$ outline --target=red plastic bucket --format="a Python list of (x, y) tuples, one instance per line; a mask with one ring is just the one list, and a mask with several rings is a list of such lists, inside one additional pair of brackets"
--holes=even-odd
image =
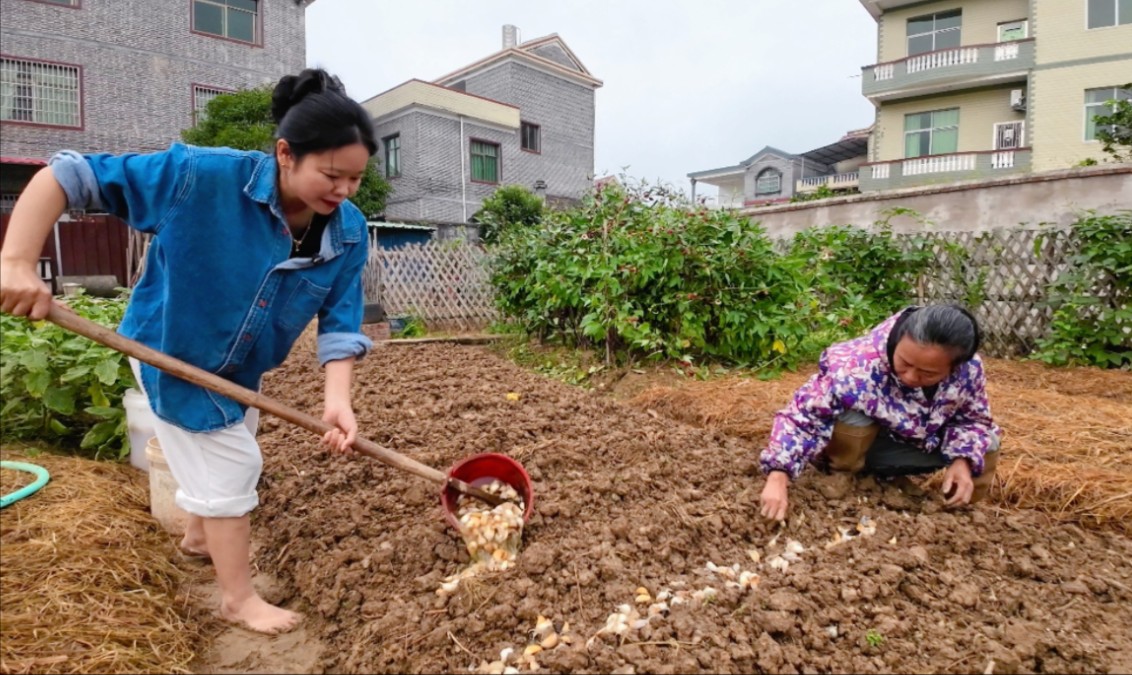
[[(496, 453), (485, 453), (467, 458), (454, 465), (448, 472), (449, 477), (459, 479), (477, 488), (490, 483), (494, 480), (501, 480), (515, 489), (522, 498), (525, 505), (523, 516), (524, 522), (528, 521), (533, 512), (534, 496), (531, 479), (521, 464), (508, 456)], [(460, 529), (457, 517), (457, 503), (460, 493), (453, 487), (446, 485), (441, 492), (440, 498), (447, 522), (455, 529)]]

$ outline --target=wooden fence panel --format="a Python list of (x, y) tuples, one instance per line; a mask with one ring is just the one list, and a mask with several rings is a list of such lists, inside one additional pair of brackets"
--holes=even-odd
[(364, 273), (364, 285), (367, 302), (380, 302), (390, 317), (413, 316), (423, 319), (430, 328), (452, 328), (465, 330), (482, 327), (497, 317), (486, 252), (480, 246), (461, 240), (443, 242), (434, 239), (424, 244), (410, 244), (390, 251), (371, 242), (369, 262)]

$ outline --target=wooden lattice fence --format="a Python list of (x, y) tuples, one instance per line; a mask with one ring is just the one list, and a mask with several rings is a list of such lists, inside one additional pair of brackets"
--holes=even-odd
[(364, 285), (367, 302), (380, 302), (389, 317), (419, 317), (431, 328), (452, 328), (466, 330), (485, 326), (497, 317), (487, 255), (479, 245), (462, 240), (440, 241), (434, 239), (424, 244), (411, 244), (390, 250), (371, 244), (369, 261), (364, 273)]
[[(967, 306), (978, 318), (984, 333), (983, 352), (991, 356), (1014, 357), (1029, 354), (1047, 330), (1053, 312), (1046, 303), (1048, 288), (1065, 268), (1073, 247), (1072, 234), (1066, 231), (1009, 229), (984, 232), (944, 232), (898, 236), (903, 247), (927, 246), (935, 259), (920, 277), (916, 297), (909, 299), (918, 303), (955, 302)], [(1107, 289), (1095, 289), (1099, 293), (1105, 293)]]

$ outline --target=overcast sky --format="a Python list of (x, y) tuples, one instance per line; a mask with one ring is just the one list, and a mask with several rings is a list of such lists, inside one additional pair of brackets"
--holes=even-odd
[[(307, 62), (338, 74), (353, 97), (361, 101), (412, 78), (432, 80), (501, 49), (501, 27), (508, 22), (519, 27), (523, 41), (556, 32), (603, 85), (596, 94), (595, 172), (598, 176), (622, 172), (652, 181), (662, 180), (688, 191), (686, 173), (735, 165), (768, 144), (796, 154), (836, 141), (847, 131), (872, 124), (874, 107), (861, 95), (861, 66), (876, 62), (876, 24), (858, 0), (318, 0), (307, 9)], [(701, 185), (699, 194), (715, 194), (715, 189)]]

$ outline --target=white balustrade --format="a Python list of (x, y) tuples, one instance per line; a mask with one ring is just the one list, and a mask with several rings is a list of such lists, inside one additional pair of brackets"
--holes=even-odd
[(947, 155), (922, 157), (904, 160), (902, 170), (904, 176), (974, 170), (976, 163), (976, 154), (953, 154)]
[(907, 59), (906, 64), (906, 72), (912, 73), (960, 65), (977, 63), (979, 50), (975, 47), (970, 48), (959, 48), (928, 53)]
[(1015, 163), (1015, 153), (1012, 149), (1007, 151), (1000, 151), (992, 153), (991, 164), (993, 169), (1013, 168)]
[(894, 76), (894, 64), (890, 63), (885, 64), (880, 64), (875, 66), (873, 72), (875, 81), (891, 80)]
[(994, 59), (996, 61), (1000, 61), (1017, 59), (1020, 53), (1019, 44), (1016, 42), (1008, 42), (1002, 44), (996, 45)]
[(879, 179), (888, 179), (890, 175), (890, 164), (887, 163), (883, 164), (875, 164), (870, 167), (872, 171), (872, 177), (874, 180)]

